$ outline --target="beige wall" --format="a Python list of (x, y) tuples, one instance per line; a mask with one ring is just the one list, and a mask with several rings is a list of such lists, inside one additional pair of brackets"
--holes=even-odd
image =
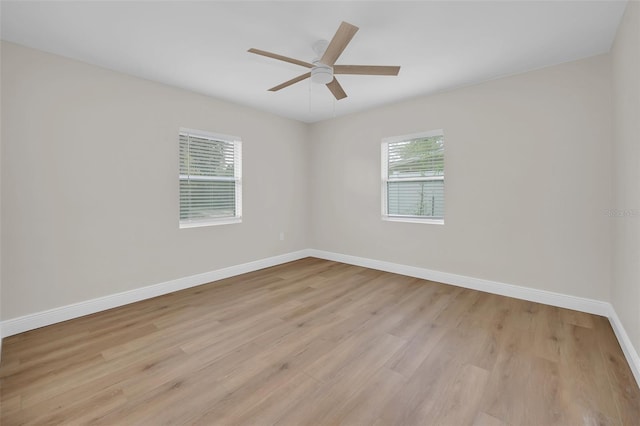
[[(600, 300), (609, 300), (610, 262), (610, 224), (603, 211), (611, 202), (610, 158), (611, 120), (609, 56), (603, 55), (405, 102), (311, 125), (311, 170), (312, 214), (311, 247), (318, 249), (409, 265)], [(380, 144), (383, 137), (415, 133), (434, 129), (445, 129), (446, 203), (445, 226), (381, 221), (380, 166)]]
[[(4, 129), (1, 111), (2, 111), (2, 106), (0, 101), (0, 360), (2, 356), (2, 342), (3, 338), (2, 325), (2, 265), (3, 262), (2, 257), (2, 243), (3, 239), (2, 234), (2, 183), (2, 152), (4, 149), (4, 134), (3, 136)], [(2, 52), (2, 44), (0, 44), (0, 100), (2, 99), (2, 95), (3, 89), (1, 76)]]
[[(128, 76), (9, 43), (2, 43), (2, 216), (2, 318), (7, 319), (165, 281), (307, 248), (307, 125), (295, 121)], [(243, 140), (243, 220), (242, 224), (185, 229), (178, 229), (178, 127), (184, 127), (240, 136)], [(279, 241), (279, 231), (285, 232), (285, 241)]]
[(621, 217), (611, 217), (612, 227), (613, 280), (612, 289), (612, 303), (626, 330), (636, 350), (640, 354), (640, 77), (640, 3), (632, 1), (628, 5), (616, 38), (612, 51), (613, 91), (613, 192), (614, 196), (612, 207), (620, 212)]
[[(602, 300), (610, 300), (611, 258), (611, 220), (603, 212), (614, 204), (611, 192), (611, 72), (608, 54), (413, 100), (308, 126), (244, 107), (135, 78), (8, 43), (2, 43), (2, 289), (2, 319), (11, 318), (148, 285), (309, 247)], [(242, 136), (244, 143), (244, 222), (237, 225), (178, 230), (177, 130), (180, 126)], [(446, 132), (446, 217), (444, 226), (386, 222), (380, 219), (380, 144), (381, 138), (441, 128)], [(284, 242), (277, 240), (280, 230), (287, 234)]]

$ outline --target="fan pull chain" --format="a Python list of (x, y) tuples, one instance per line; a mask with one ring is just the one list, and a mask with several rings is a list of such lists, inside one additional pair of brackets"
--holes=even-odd
[(309, 97), (308, 95), (309, 101), (309, 116), (313, 115), (312, 114), (312, 99), (311, 101), (312, 95), (312, 82), (310, 78), (308, 83), (309, 91)]

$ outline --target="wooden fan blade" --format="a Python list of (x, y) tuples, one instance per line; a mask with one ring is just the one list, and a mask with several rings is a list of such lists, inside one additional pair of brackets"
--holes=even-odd
[(327, 47), (320, 61), (322, 63), (326, 65), (333, 66), (340, 55), (344, 50), (359, 28), (346, 22), (342, 22), (334, 36)]
[(284, 56), (265, 51), (257, 49), (251, 48), (248, 52), (264, 56), (275, 59), (294, 64), (309, 68), (313, 68), (313, 65), (307, 62), (302, 61)]
[(360, 65), (336, 65), (332, 68), (334, 69), (334, 74), (346, 74), (369, 75), (380, 75), (397, 76), (399, 72), (401, 66), (382, 66)]
[(334, 78), (331, 82), (326, 84), (326, 85), (332, 93), (337, 100), (340, 100), (347, 97), (346, 93), (345, 92), (337, 80)]
[(310, 77), (312, 73), (308, 72), (276, 86), (269, 89), (268, 90), (273, 92), (277, 91), (294, 84), (298, 82), (306, 79)]

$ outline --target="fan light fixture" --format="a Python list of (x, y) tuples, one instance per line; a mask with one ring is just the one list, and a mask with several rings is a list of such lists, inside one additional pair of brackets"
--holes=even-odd
[(326, 84), (330, 83), (333, 79), (333, 71), (332, 67), (323, 64), (318, 61), (314, 62), (314, 66), (311, 70), (311, 78), (312, 82), (322, 84)]

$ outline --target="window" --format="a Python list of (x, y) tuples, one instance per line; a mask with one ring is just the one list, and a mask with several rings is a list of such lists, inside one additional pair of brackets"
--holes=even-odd
[(382, 145), (382, 213), (383, 219), (388, 220), (444, 224), (444, 137), (442, 129), (421, 134), (390, 138), (384, 139)]
[(179, 129), (179, 147), (180, 217), (179, 224), (181, 228), (241, 222), (241, 140), (236, 137), (211, 134), (205, 132), (186, 129)]

